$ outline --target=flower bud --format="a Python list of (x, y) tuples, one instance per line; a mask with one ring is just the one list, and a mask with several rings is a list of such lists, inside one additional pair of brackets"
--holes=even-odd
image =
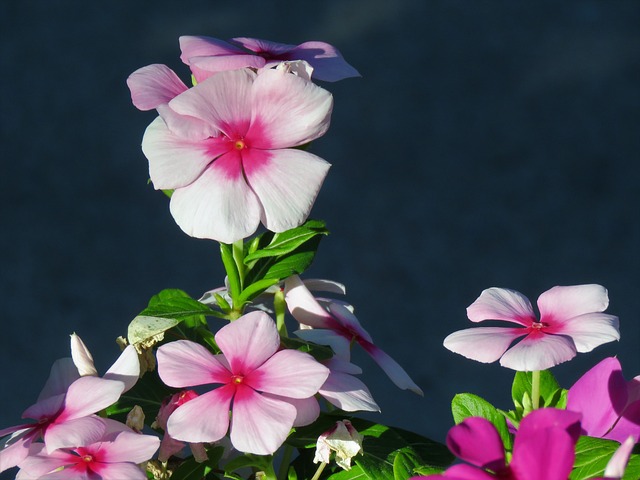
[(331, 450), (336, 453), (335, 458), (337, 464), (342, 468), (349, 471), (351, 467), (351, 458), (362, 452), (362, 441), (364, 437), (356, 431), (349, 420), (337, 421), (333, 428), (325, 432), (318, 438), (314, 463), (322, 462), (329, 463)]

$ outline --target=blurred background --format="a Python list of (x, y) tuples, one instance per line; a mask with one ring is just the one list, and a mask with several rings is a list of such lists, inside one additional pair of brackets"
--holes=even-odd
[(2, 193), (0, 251), (1, 355), (0, 428), (19, 423), (22, 411), (34, 402), (55, 359), (69, 355), (69, 333), (76, 331), (92, 351), (101, 372), (119, 355), (114, 341), (153, 294), (168, 287), (184, 289), (194, 297), (222, 283), (224, 276), (215, 242), (190, 239), (172, 222), (166, 198), (147, 184), (147, 163), (140, 149), (141, 136), (156, 112), (140, 112), (131, 105), (125, 78), (139, 67), (153, 63), (166, 63), (188, 82), (188, 68), (179, 61), (178, 36), (186, 34), (218, 37), (249, 36), (293, 44), (319, 39), (336, 45), (363, 77), (322, 85), (336, 96), (332, 128), (311, 150), (334, 164), (310, 216), (325, 220), (333, 234), (322, 241), (316, 262), (306, 276), (335, 279), (347, 285), (349, 300), (378, 345), (401, 363), (425, 392), (424, 398), (397, 389), (365, 354), (353, 357), (383, 412), (373, 419), (412, 430), (442, 442), (452, 422), (449, 406), (455, 392), (473, 392), (508, 410), (512, 372), (496, 364), (484, 365), (460, 357), (441, 347), (445, 335), (470, 326), (464, 309), (486, 288), (494, 286), (518, 289), (532, 300), (554, 285), (600, 283), (609, 289), (611, 313), (620, 316), (622, 339), (552, 369), (567, 389), (584, 371), (606, 356), (619, 355), (628, 379), (640, 373), (640, 3), (636, 1), (326, 0), (319, 2), (273, 0), (82, 2), (9, 0), (0, 3), (1, 108), (0, 115)]

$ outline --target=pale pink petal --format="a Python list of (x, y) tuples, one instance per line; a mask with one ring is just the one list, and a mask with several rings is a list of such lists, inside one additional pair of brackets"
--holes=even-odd
[(139, 109), (144, 111), (157, 108), (159, 105), (168, 103), (172, 99), (188, 89), (186, 85), (180, 79), (175, 72), (165, 65), (157, 64), (153, 64), (141, 68), (132, 73), (126, 81), (131, 93), (132, 103)]
[(548, 428), (541, 430), (537, 430), (530, 435), (524, 436), (518, 433), (515, 440), (512, 460), (510, 466), (515, 478), (523, 480), (567, 480), (572, 470), (575, 457), (575, 451), (574, 440), (566, 431), (560, 428)]
[(104, 433), (106, 428), (105, 422), (97, 416), (93, 415), (84, 417), (67, 420), (61, 423), (54, 423), (48, 426), (44, 434), (44, 440), (48, 454), (58, 449), (90, 444), (100, 440)]
[(480, 322), (486, 320), (503, 320), (520, 324), (526, 326), (531, 325), (536, 319), (530, 302), (525, 296), (518, 292), (513, 290), (493, 287), (483, 291), (476, 301), (467, 308), (467, 315), (470, 320), (474, 322)]
[(222, 72), (207, 79), (175, 98), (169, 103), (169, 107), (181, 115), (186, 115), (198, 118), (222, 131), (234, 141), (238, 139), (233, 136), (244, 137), (247, 133), (251, 116), (252, 105), (251, 100), (251, 94), (254, 83), (255, 73), (248, 69), (242, 69)]
[(251, 54), (241, 53), (243, 54), (231, 55), (209, 56), (198, 56), (189, 58), (189, 66), (197, 82), (202, 82), (216, 73), (232, 70), (236, 70), (244, 68), (250, 68), (259, 69), (265, 66), (265, 59)]
[(245, 377), (246, 384), (257, 390), (291, 398), (306, 398), (316, 394), (329, 375), (329, 369), (314, 359), (311, 355), (294, 350), (286, 349), (276, 353), (258, 368)]
[(630, 436), (621, 444), (607, 464), (604, 474), (606, 478), (621, 478), (623, 477), (631, 454), (636, 443), (636, 438)]
[(559, 324), (554, 325), (546, 331), (554, 333), (570, 336), (576, 345), (576, 350), (581, 353), (588, 352), (605, 343), (619, 340), (620, 338), (618, 317), (601, 313), (586, 313), (569, 319)]
[(335, 321), (327, 311), (316, 300), (309, 290), (297, 275), (292, 275), (285, 280), (285, 298), (289, 311), (298, 322), (316, 328), (327, 328)]
[[(121, 480), (125, 479), (130, 480), (147, 480), (147, 475), (138, 465), (130, 463), (118, 463), (116, 464), (108, 464), (99, 470), (100, 480)], [(91, 477), (87, 480), (94, 480), (94, 477)]]
[(490, 363), (498, 360), (505, 352), (514, 340), (527, 334), (526, 329), (516, 328), (492, 327), (477, 327), (458, 331), (451, 334), (445, 338), (443, 343), (444, 347), (453, 352), (474, 360), (485, 363)]
[(29, 450), (29, 456), (22, 462), (20, 462), (21, 476), (16, 478), (22, 478), (30, 480), (39, 479), (44, 475), (61, 467), (75, 463), (77, 457), (70, 453), (63, 451), (57, 451), (47, 454), (44, 443), (33, 443)]
[(132, 345), (128, 345), (123, 351), (116, 361), (102, 377), (109, 380), (115, 380), (123, 382), (125, 386), (123, 393), (127, 391), (133, 387), (137, 381), (140, 375), (140, 365), (138, 355), (135, 349)]
[(572, 340), (568, 337), (560, 335), (550, 335), (542, 333), (537, 334), (533, 332), (507, 351), (502, 357), (500, 361), (501, 365), (508, 368), (519, 371), (530, 371), (545, 370), (559, 364), (572, 359), (576, 354), (576, 349)]
[(557, 286), (541, 294), (537, 301), (541, 316), (541, 321), (551, 324), (557, 322), (561, 322), (574, 317), (588, 313), (603, 312), (607, 308), (609, 303), (607, 290), (603, 286), (594, 284), (587, 285), (567, 286)]
[(171, 132), (161, 117), (157, 117), (145, 130), (142, 143), (142, 150), (149, 162), (149, 173), (155, 189), (173, 189), (187, 186), (196, 180), (213, 160), (229, 150), (229, 146), (214, 138), (206, 140), (189, 140), (178, 136)]
[(190, 58), (194, 57), (228, 55), (247, 54), (245, 50), (229, 43), (215, 38), (204, 36), (180, 36), (179, 41), (181, 52), (180, 59), (188, 66)]
[(223, 353), (230, 366), (233, 373), (247, 375), (252, 371), (260, 366), (278, 351), (280, 344), (280, 337), (274, 322), (265, 312), (255, 311), (246, 314), (234, 321), (226, 325), (216, 333), (215, 338), (217, 344)]
[(296, 417), (293, 424), (293, 427), (299, 427), (309, 425), (317, 419), (320, 413), (320, 407), (318, 402), (314, 396), (302, 399), (298, 399), (283, 397), (266, 393), (265, 392), (262, 396), (276, 399), (293, 405), (296, 409)]
[(380, 408), (374, 400), (369, 390), (364, 383), (357, 378), (346, 373), (335, 371), (331, 371), (329, 376), (319, 391), (322, 396), (332, 404), (345, 411), (375, 411), (379, 412)]
[(344, 284), (335, 281), (323, 279), (306, 279), (302, 281), (307, 288), (307, 289), (313, 291), (320, 291), (346, 295), (346, 288)]
[(409, 390), (417, 394), (422, 396), (423, 392), (413, 381), (407, 373), (396, 361), (383, 351), (371, 343), (360, 341), (357, 342), (371, 355), (374, 360), (383, 370), (394, 384), (399, 388)]
[(251, 94), (251, 125), (246, 135), (247, 141), (252, 148), (269, 149), (281, 149), (305, 144), (322, 136), (329, 127), (333, 101), (331, 93), (300, 77), (277, 70), (262, 70), (255, 80)]
[(275, 58), (294, 49), (296, 45), (285, 44), (262, 39), (243, 37), (234, 37), (229, 41), (235, 44), (239, 45), (257, 54), (261, 54), (266, 58)]
[(81, 376), (91, 375), (92, 376), (98, 376), (98, 373), (95, 367), (93, 358), (90, 352), (82, 340), (77, 334), (73, 333), (70, 337), (72, 359)]
[(345, 337), (332, 330), (324, 329), (302, 329), (294, 332), (296, 336), (304, 340), (321, 345), (329, 346), (338, 358), (345, 361), (349, 361), (350, 357), (351, 339)]
[(57, 418), (55, 422), (61, 422), (70, 419), (78, 418), (95, 413), (115, 403), (123, 392), (124, 384), (119, 381), (109, 380), (97, 377), (88, 376), (82, 377), (71, 384), (67, 392), (63, 410)]
[(163, 382), (172, 387), (181, 388), (193, 386), (220, 383), (226, 383), (230, 380), (231, 374), (214, 354), (198, 343), (187, 340), (179, 340), (162, 345), (157, 351), (158, 373)]
[(27, 435), (19, 438), (9, 445), (0, 450), (0, 473), (1, 473), (22, 463), (29, 454), (29, 448), (33, 440), (33, 435)]
[(178, 407), (170, 416), (167, 423), (167, 433), (177, 440), (194, 443), (209, 442), (214, 442), (221, 439), (227, 432), (229, 425), (229, 408), (236, 388), (232, 385), (226, 385), (201, 395)]
[(505, 453), (502, 441), (496, 429), (490, 421), (480, 417), (470, 417), (450, 429), (447, 435), (446, 442), (449, 449), (456, 456), (476, 466), (497, 471), (503, 470), (505, 466)]
[(216, 137), (220, 135), (220, 131), (214, 126), (198, 118), (186, 115), (182, 115), (175, 111), (167, 104), (160, 104), (156, 109), (159, 115), (166, 124), (170, 132), (185, 140), (189, 140), (193, 142), (203, 142), (212, 137)]
[(311, 41), (300, 44), (284, 55), (290, 59), (307, 61), (314, 69), (314, 78), (319, 80), (333, 82), (352, 77), (357, 77), (361, 76), (357, 70), (345, 61), (340, 52), (333, 46), (324, 42), (314, 41)]
[(22, 418), (32, 418), (40, 420), (43, 419), (49, 419), (55, 416), (61, 409), (64, 403), (66, 392), (55, 396), (47, 397), (26, 409), (22, 414)]
[(296, 407), (288, 403), (261, 395), (249, 387), (242, 386), (238, 387), (234, 401), (231, 424), (231, 442), (236, 449), (245, 453), (253, 453), (259, 455), (268, 455), (274, 453), (282, 444), (288, 435), (297, 415)]
[(50, 375), (37, 400), (38, 402), (47, 398), (66, 393), (68, 386), (80, 377), (79, 373), (72, 359), (70, 358), (63, 358), (55, 361), (51, 368)]
[(128, 462), (138, 464), (149, 460), (158, 449), (160, 444), (160, 438), (153, 436), (127, 432), (120, 432), (112, 441), (106, 442), (99, 442), (95, 447), (100, 450), (99, 462), (114, 463)]
[(342, 303), (336, 301), (329, 303), (329, 311), (339, 322), (339, 323), (349, 331), (352, 336), (357, 336), (359, 340), (363, 340), (370, 343), (374, 343), (368, 332), (363, 328), (357, 318), (349, 308), (348, 308)]
[(176, 190), (171, 197), (170, 208), (172, 216), (183, 231), (192, 237), (213, 239), (225, 243), (231, 243), (247, 237), (255, 232), (260, 222), (261, 208), (259, 201), (254, 192), (250, 189), (242, 175), (239, 155), (230, 153), (219, 158), (209, 166), (197, 180), (188, 186)]
[(319, 157), (305, 151), (294, 149), (287, 149), (267, 151), (252, 149), (247, 149), (242, 152), (243, 167), (249, 184), (257, 196), (262, 207), (261, 221), (270, 231), (281, 232), (301, 225), (307, 218), (329, 169), (331, 165)]
[(581, 425), (586, 435), (601, 437), (607, 433), (616, 422), (620, 414), (624, 409), (627, 403), (627, 385), (623, 376), (619, 360), (614, 357), (607, 357), (589, 370), (568, 390), (567, 399), (567, 410), (578, 412), (582, 414)]

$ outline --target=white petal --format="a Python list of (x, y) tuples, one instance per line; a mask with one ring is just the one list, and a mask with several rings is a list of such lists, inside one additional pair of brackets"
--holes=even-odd
[(560, 335), (551, 335), (542, 333), (535, 335), (531, 334), (529, 335), (505, 353), (500, 360), (500, 364), (505, 367), (520, 371), (532, 371), (545, 370), (571, 359), (576, 355), (576, 350), (573, 341), (568, 337)]
[(495, 287), (484, 290), (476, 301), (467, 308), (467, 314), (469, 319), (474, 322), (480, 322), (484, 320), (503, 320), (516, 323), (527, 326), (536, 320), (531, 304), (525, 296), (518, 292), (513, 290)]
[(444, 347), (453, 352), (483, 363), (490, 363), (499, 359), (509, 347), (513, 341), (527, 333), (525, 329), (496, 327), (479, 327), (475, 328), (466, 329), (455, 332), (446, 337), (443, 343)]

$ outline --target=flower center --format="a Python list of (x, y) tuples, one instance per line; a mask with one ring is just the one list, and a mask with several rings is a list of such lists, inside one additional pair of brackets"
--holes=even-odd
[(92, 455), (86, 454), (81, 457), (82, 459), (85, 463), (89, 463), (93, 461), (93, 459)]
[(234, 142), (234, 146), (237, 150), (241, 150), (247, 147), (245, 143), (244, 140), (240, 139)]
[(531, 326), (532, 329), (537, 330), (542, 330), (543, 328), (548, 326), (548, 324), (541, 322), (533, 322)]
[(235, 384), (240, 384), (243, 382), (244, 378), (242, 375), (233, 375), (232, 378), (232, 382)]

